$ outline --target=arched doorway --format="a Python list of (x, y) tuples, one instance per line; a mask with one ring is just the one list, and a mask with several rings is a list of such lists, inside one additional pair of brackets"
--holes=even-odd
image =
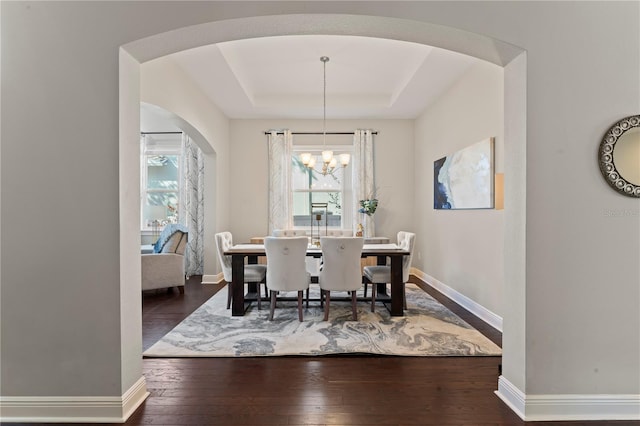
[[(505, 234), (509, 235), (505, 242), (505, 282), (510, 283), (504, 298), (508, 309), (504, 315), (503, 354), (503, 371), (510, 376), (510, 382), (520, 387), (524, 383), (525, 293), (525, 215), (526, 185), (525, 164), (526, 156), (525, 107), (526, 59), (522, 50), (511, 45), (476, 34), (438, 25), (401, 19), (369, 16), (312, 14), (253, 17), (214, 22), (188, 27), (135, 41), (121, 47), (120, 80), (123, 87), (136, 87), (139, 83), (138, 70), (141, 63), (182, 50), (204, 45), (246, 38), (301, 34), (354, 35), (394, 39), (426, 44), (462, 53), (505, 67), (505, 141), (505, 200), (509, 207), (505, 212)], [(129, 131), (137, 126), (130, 116), (120, 123), (123, 139), (129, 138)], [(126, 110), (139, 100), (133, 93), (120, 101), (121, 111)], [(132, 271), (123, 271), (120, 275), (128, 277), (121, 285), (136, 281)], [(135, 243), (121, 234), (121, 251)], [(126, 179), (128, 167), (121, 163), (122, 169)], [(139, 359), (139, 354), (130, 354), (130, 359)], [(135, 265), (122, 265), (123, 268), (135, 269)]]

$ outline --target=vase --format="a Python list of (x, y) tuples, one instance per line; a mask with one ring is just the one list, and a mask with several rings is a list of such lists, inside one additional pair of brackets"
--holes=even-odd
[(363, 222), (363, 232), (364, 238), (371, 238), (375, 236), (375, 227), (374, 223), (373, 216), (365, 215)]

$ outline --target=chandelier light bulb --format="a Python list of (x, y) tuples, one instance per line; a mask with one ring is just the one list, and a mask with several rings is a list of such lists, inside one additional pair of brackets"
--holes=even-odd
[(312, 170), (314, 167), (316, 162), (316, 158), (315, 156), (311, 156), (307, 165), (307, 167), (311, 168)]
[(310, 161), (312, 156), (311, 153), (302, 153), (301, 155), (300, 153), (300, 158), (303, 164), (306, 166), (308, 165)]
[(328, 163), (332, 161), (333, 157), (333, 151), (329, 150), (324, 150), (326, 151), (322, 151), (322, 158), (324, 163)]

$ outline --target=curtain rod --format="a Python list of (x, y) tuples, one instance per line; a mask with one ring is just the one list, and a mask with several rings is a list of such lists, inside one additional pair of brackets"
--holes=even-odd
[[(326, 133), (320, 132), (292, 132), (292, 135), (322, 135)], [(326, 132), (327, 135), (354, 135), (354, 132)], [(268, 135), (272, 133), (269, 131), (265, 131), (263, 134)], [(376, 131), (372, 131), (373, 136), (378, 134), (378, 132)], [(277, 132), (277, 134), (283, 134), (282, 130)]]
[(150, 134), (148, 135), (159, 134), (181, 134), (184, 132), (140, 132), (141, 135), (145, 135)]

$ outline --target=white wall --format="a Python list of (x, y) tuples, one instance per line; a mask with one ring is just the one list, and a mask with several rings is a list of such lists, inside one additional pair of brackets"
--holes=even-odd
[[(234, 120), (230, 124), (231, 150), (231, 165), (230, 178), (234, 189), (230, 195), (230, 229), (234, 236), (234, 241), (248, 241), (251, 237), (268, 235), (267, 211), (268, 203), (268, 171), (267, 138), (264, 132), (271, 129), (287, 128), (294, 132), (322, 132), (322, 120)], [(413, 188), (413, 120), (328, 120), (326, 126), (327, 132), (350, 132), (360, 128), (370, 129), (378, 131), (378, 135), (374, 136), (375, 179), (378, 187), (379, 207), (374, 216), (376, 227), (376, 235), (394, 237), (398, 230), (412, 230)], [(311, 145), (322, 145), (322, 136), (294, 136), (294, 144)], [(352, 144), (352, 136), (327, 136), (327, 144)]]
[[(133, 206), (133, 208), (119, 208), (120, 270), (120, 338), (123, 343), (120, 348), (121, 355), (120, 394), (125, 394), (136, 382), (141, 383), (142, 367), (139, 354), (142, 349), (142, 341), (141, 331), (142, 315), (140, 307), (142, 302), (141, 291), (141, 267), (139, 250), (135, 248), (139, 243), (139, 225), (136, 227), (136, 218), (140, 217), (139, 189), (140, 175), (140, 156), (139, 127), (134, 120), (121, 119), (130, 116), (139, 116), (140, 110), (136, 96), (139, 92), (139, 78), (122, 84), (118, 87), (121, 98), (128, 99), (131, 107), (120, 109), (120, 121), (129, 125), (120, 126), (119, 145), (119, 178), (120, 182), (126, 182), (125, 189), (120, 191), (119, 206)], [(127, 52), (120, 50), (120, 65), (135, 75), (139, 75), (139, 67), (134, 59)], [(147, 394), (144, 385), (138, 385), (139, 391), (143, 394)]]
[(433, 162), (458, 150), (490, 137), (494, 137), (495, 172), (503, 173), (504, 154), (503, 119), (503, 67), (481, 61), (471, 67), (469, 71), (433, 105), (426, 110), (415, 122), (416, 147), (415, 152), (415, 226), (417, 234), (413, 265), (422, 271), (498, 315), (503, 317), (504, 267), (504, 211), (492, 209), (474, 210), (434, 210), (433, 205)]
[[(213, 275), (218, 272), (214, 234), (227, 227), (228, 221), (230, 185), (229, 180), (229, 121), (216, 105), (203, 95), (200, 89), (196, 87), (183, 70), (166, 56), (146, 63), (141, 66), (141, 100), (161, 107), (175, 114), (195, 128), (206, 140), (207, 146), (201, 146), (205, 155), (205, 185), (204, 192), (205, 207), (204, 220), (204, 275)], [(182, 130), (192, 134), (187, 128)]]

